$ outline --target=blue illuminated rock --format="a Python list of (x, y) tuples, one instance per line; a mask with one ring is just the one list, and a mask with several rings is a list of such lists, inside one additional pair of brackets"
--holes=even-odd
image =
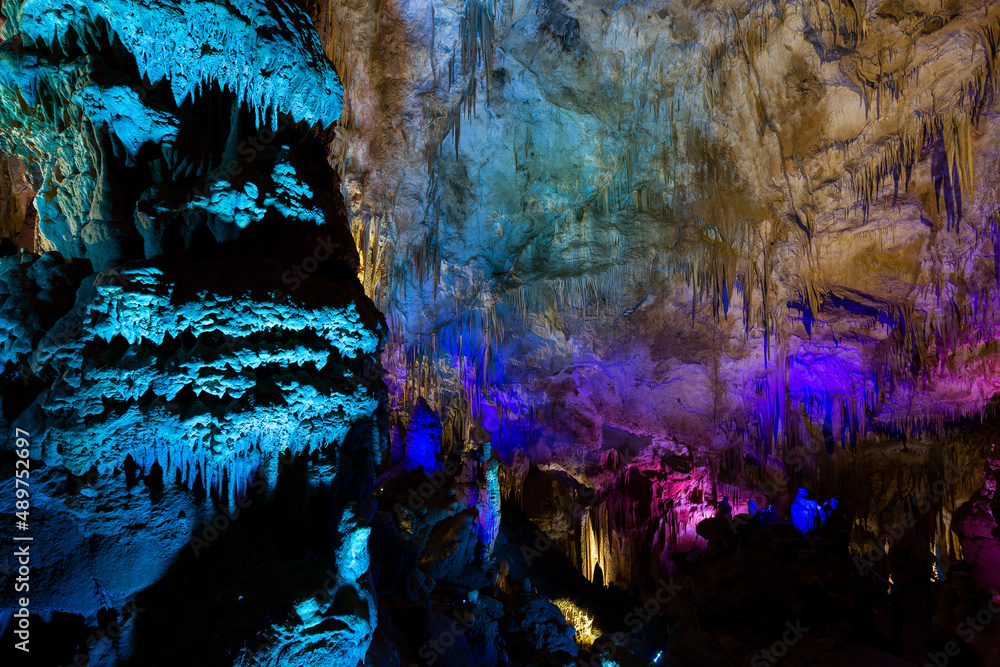
[[(190, 662), (201, 664), (353, 665), (363, 661), (378, 620), (367, 547), (375, 465), (383, 445), (385, 393), (378, 361), (387, 327), (357, 278), (358, 258), (334, 172), (327, 163), (324, 130), (340, 116), (343, 89), (305, 12), (291, 3), (242, 0), (235, 2), (31, 1), (4, 4), (0, 49), (0, 149), (17, 152), (42, 175), (35, 200), (42, 253), (0, 259), (0, 365), (4, 367), (3, 419), (29, 432), (36, 493), (32, 514), (39, 571), (32, 611), (48, 621), (56, 611), (95, 625), (139, 598), (154, 601), (136, 619), (121, 619), (124, 635), (85, 646), (90, 664)], [(197, 626), (180, 640), (156, 641), (160, 613)], [(64, 644), (75, 650), (86, 638), (67, 637)], [(186, 614), (168, 612), (176, 605), (191, 606)]]
[[(66, 257), (87, 257), (99, 270), (131, 257), (138, 237), (123, 189), (116, 186), (114, 163), (120, 158), (127, 167), (143, 166), (151, 170), (154, 183), (203, 180), (193, 194), (182, 195), (195, 208), (225, 210), (240, 227), (259, 218), (258, 208), (244, 190), (228, 194), (219, 172), (252, 157), (273, 140), (281, 114), (291, 123), (328, 126), (340, 116), (344, 89), (321, 48), (307, 16), (292, 5), (249, 0), (231, 3), (112, 0), (57, 2), (32, 0), (5, 4), (0, 53), (0, 124), (10, 148), (42, 164), (43, 178), (36, 201), (42, 235)], [(302, 203), (302, 188), (289, 164), (276, 166), (274, 195), (268, 203), (287, 215), (322, 222), (323, 213)], [(221, 92), (224, 149), (214, 155), (205, 147), (217, 137), (207, 137), (195, 103), (213, 92)], [(250, 112), (241, 130), (240, 112)], [(118, 68), (131, 60), (135, 70)]]

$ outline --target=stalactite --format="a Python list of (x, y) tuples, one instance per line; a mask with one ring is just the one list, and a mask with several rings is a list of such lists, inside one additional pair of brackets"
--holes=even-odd
[(857, 57), (853, 60), (853, 66), (847, 70), (855, 83), (860, 89), (867, 116), (874, 106), (876, 120), (880, 118), (889, 100), (895, 102), (900, 100), (908, 89), (919, 81), (919, 68), (912, 65), (912, 54), (913, 42), (909, 40), (904, 54), (897, 59), (900, 64), (893, 62), (887, 63), (883, 58), (883, 53), (888, 49), (891, 54), (892, 49), (879, 48), (876, 53), (877, 69), (871, 70), (867, 69), (863, 60)]
[[(972, 129), (981, 115), (993, 105), (1000, 90), (1000, 68), (997, 64), (997, 54), (1000, 49), (1000, 17), (993, 17), (977, 30), (984, 52), (983, 63), (972, 69), (970, 76), (961, 83), (957, 90), (957, 100), (943, 106), (920, 109), (909, 117), (894, 138), (884, 143), (876, 154), (850, 173), (855, 202), (860, 203), (866, 220), (881, 190), (883, 179), (892, 174), (897, 181), (902, 173), (906, 174), (905, 185), (908, 189), (911, 169), (921, 158), (926, 143), (940, 137), (945, 148), (949, 184), (960, 193), (963, 201), (971, 203), (974, 198), (974, 175), (972, 144)], [(871, 86), (886, 87), (897, 97), (911, 78), (916, 79), (919, 70), (915, 68), (870, 79), (858, 74), (865, 84), (861, 88), (868, 91)]]
[(494, 66), (494, 44), (497, 34), (500, 12), (497, 0), (465, 0), (463, 13), (460, 19), (461, 53), (461, 63), (462, 71), (469, 76), (466, 94), (462, 97), (466, 114), (470, 117), (475, 116), (475, 110), (479, 72), (483, 75), (487, 106), (489, 106)]

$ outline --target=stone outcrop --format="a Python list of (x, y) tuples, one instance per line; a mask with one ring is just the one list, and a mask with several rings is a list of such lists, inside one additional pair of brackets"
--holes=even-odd
[[(384, 446), (386, 395), (378, 360), (386, 334), (385, 324), (357, 278), (358, 261), (334, 172), (324, 159), (324, 129), (341, 115), (342, 88), (305, 13), (290, 3), (28, 2), (4, 4), (0, 68), (3, 145), (42, 172), (34, 202), (44, 243), (3, 259), (3, 427), (28, 433), (36, 578), (31, 610), (44, 624), (71, 617), (89, 627), (106, 625), (109, 610), (123, 630), (94, 649), (72, 633), (46, 647), (53, 663), (89, 659), (91, 664), (190, 662), (202, 654), (206, 664), (356, 664), (365, 657), (378, 620), (367, 547), (377, 461)], [(188, 604), (197, 610), (184, 615), (197, 630), (165, 642), (160, 621)], [(1, 625), (11, 627), (13, 589), (6, 587)], [(150, 609), (126, 622), (124, 608)], [(241, 551), (246, 559), (236, 566), (225, 561)], [(249, 592), (256, 577), (271, 583)], [(236, 610), (218, 607), (245, 600)]]

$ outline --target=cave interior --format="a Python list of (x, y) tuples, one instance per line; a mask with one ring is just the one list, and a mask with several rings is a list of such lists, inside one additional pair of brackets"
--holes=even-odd
[(4, 665), (132, 667), (510, 667), (764, 667), (1000, 667), (1000, 110), (1000, 4), (989, 0), (3, 0), (0, 16), (0, 627)]

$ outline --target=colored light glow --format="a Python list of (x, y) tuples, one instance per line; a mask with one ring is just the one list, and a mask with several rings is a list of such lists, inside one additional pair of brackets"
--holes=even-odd
[(551, 602), (560, 609), (567, 623), (576, 629), (574, 639), (580, 648), (590, 648), (593, 644), (603, 633), (594, 623), (594, 617), (569, 599), (561, 598)]

